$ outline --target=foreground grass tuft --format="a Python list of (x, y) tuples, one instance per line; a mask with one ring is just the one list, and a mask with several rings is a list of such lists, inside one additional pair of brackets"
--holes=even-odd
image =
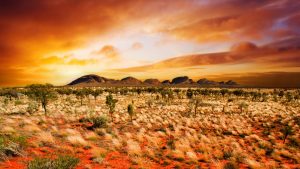
[(107, 127), (107, 118), (104, 116), (101, 116), (97, 117), (92, 117), (80, 119), (79, 122), (88, 122), (92, 123), (92, 126), (89, 126), (88, 129), (93, 130), (91, 129), (99, 128), (103, 128)]
[(27, 168), (28, 169), (71, 169), (75, 168), (75, 166), (79, 163), (79, 159), (74, 157), (68, 156), (59, 156), (59, 157), (55, 159), (45, 158), (36, 158), (28, 163)]
[(5, 160), (9, 157), (14, 156), (22, 156), (23, 154), (23, 150), (26, 145), (26, 138), (22, 136), (4, 136), (0, 135), (0, 161)]

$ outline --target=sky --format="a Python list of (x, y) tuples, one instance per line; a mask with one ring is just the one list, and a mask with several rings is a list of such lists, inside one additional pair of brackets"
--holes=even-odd
[(0, 86), (21, 86), (33, 83), (51, 83), (55, 85), (64, 85), (83, 75), (90, 74), (95, 74), (106, 77), (120, 79), (127, 76), (132, 76), (143, 80), (147, 78), (156, 78), (160, 80), (171, 79), (177, 76), (186, 75), (195, 80), (206, 78), (219, 81), (232, 79), (241, 84), (256, 86), (283, 87), (300, 87), (300, 0), (216, 0), (212, 1), (204, 0), (87, 0), (0, 0)]

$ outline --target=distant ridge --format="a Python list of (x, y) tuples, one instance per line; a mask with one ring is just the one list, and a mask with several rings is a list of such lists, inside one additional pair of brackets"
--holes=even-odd
[(116, 80), (103, 77), (93, 74), (88, 74), (90, 75), (86, 75), (79, 78), (75, 80), (68, 84), (68, 85), (72, 86), (77, 85), (86, 85), (91, 86), (99, 84), (103, 84), (103, 83), (107, 84), (111, 84), (116, 83)]
[(94, 74), (88, 74), (90, 75), (85, 75), (78, 78), (66, 85), (70, 86), (89, 87), (96, 86), (144, 86), (184, 86), (189, 87), (189, 86), (193, 87), (200, 86), (213, 86), (213, 87), (217, 86), (222, 87), (222, 86), (227, 87), (234, 87), (239, 85), (235, 82), (231, 80), (229, 80), (226, 82), (217, 82), (209, 80), (205, 78), (199, 79), (199, 80), (195, 82), (187, 76), (182, 76), (176, 77), (171, 80), (165, 80), (161, 82), (157, 79), (147, 79), (144, 81), (142, 81), (133, 77), (129, 76), (124, 78), (120, 80), (117, 80), (99, 76)]

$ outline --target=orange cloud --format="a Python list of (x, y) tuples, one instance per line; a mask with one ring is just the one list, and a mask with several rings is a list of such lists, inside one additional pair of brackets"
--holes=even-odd
[(41, 59), (39, 64), (45, 65), (43, 64), (56, 65), (78, 65), (82, 66), (90, 64), (93, 64), (98, 62), (98, 60), (94, 59), (83, 59), (71, 58), (71, 56), (60, 57), (56, 56), (52, 56), (48, 57)]
[(78, 65), (82, 66), (92, 64), (94, 64), (98, 62), (98, 60), (94, 59), (81, 59), (83, 60), (75, 59), (76, 58), (72, 59), (68, 62), (66, 63), (69, 65)]
[(254, 43), (248, 42), (241, 42), (239, 43), (238, 43), (232, 46), (231, 51), (234, 52), (243, 52), (252, 51), (257, 49), (257, 47)]
[(173, 58), (165, 60), (152, 64), (143, 66), (121, 69), (119, 71), (132, 72), (140, 72), (159, 69), (178, 68), (198, 66), (211, 65), (233, 64), (248, 63), (259, 63), (267, 65), (273, 65), (279, 67), (300, 67), (300, 48), (299, 44), (300, 38), (298, 39), (291, 39), (258, 47), (254, 44), (249, 42), (244, 42), (236, 44), (232, 47), (231, 51), (227, 52), (204, 54), (196, 54), (178, 57)]
[(105, 56), (107, 58), (113, 60), (119, 59), (120, 56), (118, 51), (115, 47), (110, 45), (105, 45), (107, 46), (103, 46), (97, 53), (96, 51), (96, 54), (100, 54)]

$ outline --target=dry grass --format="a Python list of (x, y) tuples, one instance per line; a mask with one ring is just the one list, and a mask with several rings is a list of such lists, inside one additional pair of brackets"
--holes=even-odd
[[(58, 100), (49, 105), (50, 116), (46, 117), (40, 109), (34, 115), (15, 114), (16, 111), (26, 111), (26, 105), (28, 101), (25, 96), (20, 105), (9, 104), (1, 108), (0, 119), (0, 134), (8, 135), (21, 134), (28, 136), (31, 149), (41, 148), (43, 153), (65, 152), (83, 154), (88, 152), (92, 157), (89, 164), (92, 168), (94, 164), (107, 165), (106, 156), (112, 152), (117, 152), (129, 158), (133, 166), (144, 168), (152, 163), (162, 166), (178, 165), (183, 168), (190, 168), (195, 164), (211, 168), (237, 168), (241, 166), (257, 169), (262, 168), (299, 167), (300, 159), (299, 147), (300, 127), (299, 121), (300, 113), (299, 102), (286, 103), (284, 98), (277, 102), (270, 100), (266, 102), (254, 101), (248, 97), (225, 96), (215, 95), (198, 95), (205, 104), (199, 107), (196, 115), (187, 113), (189, 101), (184, 94), (168, 101), (161, 99), (155, 100), (156, 94), (143, 93), (138, 96), (133, 94), (123, 95), (114, 95), (119, 101), (116, 106), (114, 116), (114, 123), (108, 118), (107, 126), (100, 128), (89, 128), (92, 124), (88, 122), (79, 122), (83, 118), (108, 116), (108, 111), (105, 102), (106, 93), (99, 96), (95, 105), (94, 100), (89, 103), (86, 98), (82, 107), (77, 97), (73, 95), (63, 97), (59, 96)], [(135, 117), (130, 123), (126, 107), (134, 97)], [(284, 134), (282, 130), (285, 125), (290, 125), (293, 131), (283, 144)], [(248, 105), (247, 111), (240, 112), (239, 107), (242, 102)], [(153, 100), (150, 107), (146, 104), (149, 99)], [(268, 90), (261, 90), (261, 92), (271, 92)], [(225, 105), (226, 111), (222, 112)], [(38, 156), (41, 152), (35, 152)], [(228, 102), (229, 98), (234, 100)]]

